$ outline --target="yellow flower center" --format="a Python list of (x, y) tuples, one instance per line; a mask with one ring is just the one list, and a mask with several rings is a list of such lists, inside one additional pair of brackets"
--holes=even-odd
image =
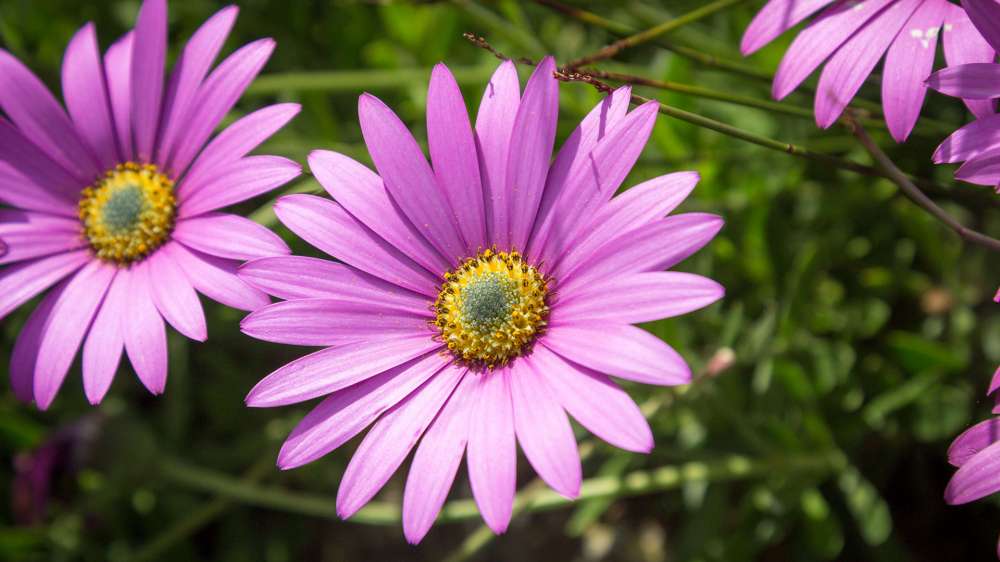
[(106, 261), (121, 265), (126, 265), (143, 259), (166, 241), (174, 225), (176, 206), (172, 181), (158, 170), (156, 165), (127, 162), (109, 171), (93, 185), (83, 190), (79, 206), (79, 216), (84, 228), (85, 236), (98, 257)]
[(498, 252), (494, 249), (488, 249), (469, 259), (447, 274), (435, 304), (436, 316), (435, 324), (439, 330), (441, 339), (452, 353), (470, 366), (489, 369), (506, 364), (529, 349), (536, 337), (544, 330), (549, 311), (546, 301), (548, 294), (548, 281), (535, 267), (526, 263), (518, 251)]

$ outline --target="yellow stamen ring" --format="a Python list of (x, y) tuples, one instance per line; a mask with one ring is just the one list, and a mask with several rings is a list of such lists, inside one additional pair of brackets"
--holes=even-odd
[(546, 301), (548, 294), (548, 280), (533, 266), (528, 264), (517, 251), (499, 252), (494, 249), (487, 249), (446, 274), (435, 304), (436, 317), (435, 324), (443, 341), (454, 355), (470, 366), (491, 369), (506, 364), (529, 349), (536, 337), (544, 330), (549, 311)]
[(100, 259), (120, 265), (127, 265), (144, 258), (166, 241), (174, 224), (176, 209), (173, 182), (154, 165), (129, 162), (117, 166), (94, 184), (82, 191), (79, 207), (79, 215), (87, 239), (96, 254)]

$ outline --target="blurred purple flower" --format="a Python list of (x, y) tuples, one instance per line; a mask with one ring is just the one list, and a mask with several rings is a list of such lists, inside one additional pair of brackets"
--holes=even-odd
[[(996, 48), (987, 43), (970, 23), (965, 11), (947, 0), (770, 0), (755, 17), (745, 32), (741, 46), (744, 56), (753, 53), (789, 29), (819, 12), (797, 36), (783, 58), (775, 76), (772, 93), (776, 99), (782, 99), (797, 88), (817, 67), (824, 64), (815, 98), (816, 123), (825, 129), (836, 121), (884, 55), (885, 63), (881, 81), (883, 106), (887, 126), (894, 139), (901, 143), (907, 138), (917, 121), (926, 93), (924, 81), (933, 69), (938, 35), (942, 36), (945, 60), (951, 65), (996, 60)], [(982, 117), (993, 114), (993, 104), (987, 100), (966, 100), (971, 111)]]
[(299, 112), (296, 104), (270, 106), (242, 118), (209, 142), (212, 133), (268, 59), (275, 43), (267, 38), (242, 47), (209, 72), (237, 16), (236, 7), (223, 8), (196, 31), (181, 53), (168, 80), (164, 81), (167, 29), (166, 0), (146, 0), (140, 10), (136, 28), (114, 43), (101, 59), (93, 24), (87, 24), (71, 39), (62, 65), (62, 83), (67, 113), (36, 76), (8, 52), (0, 50), (0, 105), (7, 118), (0, 117), (0, 201), (13, 208), (0, 209), (0, 233), (10, 249), (0, 260), (0, 318), (54, 285), (22, 329), (11, 357), (11, 378), (16, 397), (45, 409), (51, 404), (82, 343), (84, 388), (89, 401), (96, 404), (104, 398), (124, 349), (143, 384), (153, 393), (162, 393), (168, 372), (164, 318), (185, 336), (204, 342), (207, 336), (204, 314), (195, 290), (230, 306), (250, 311), (270, 302), (265, 294), (246, 285), (235, 274), (239, 260), (289, 253), (281, 239), (263, 227), (244, 218), (214, 211), (276, 188), (301, 173), (296, 162), (273, 156), (245, 156)]
[[(1000, 191), (1000, 115), (982, 115), (979, 119), (961, 128), (946, 139), (934, 153), (934, 162), (939, 163), (965, 162), (956, 172), (956, 178), (974, 184), (994, 186)], [(1000, 64), (980, 62), (949, 67), (934, 74), (927, 81), (928, 86), (945, 94), (976, 100), (980, 103), (993, 103), (993, 99), (1000, 97)], [(1000, 51), (1000, 4), (993, 0), (962, 0), (973, 23), (994, 48)]]
[(299, 236), (344, 263), (301, 257), (267, 258), (250, 262), (239, 271), (244, 280), (286, 301), (263, 308), (244, 319), (242, 331), (259, 339), (295, 345), (332, 346), (287, 364), (261, 381), (246, 398), (249, 406), (271, 408), (327, 396), (293, 431), (281, 449), (277, 464), (285, 470), (315, 461), (374, 424), (354, 455), (339, 486), (338, 514), (350, 518), (383, 487), (418, 442), (403, 498), (403, 529), (408, 541), (418, 543), (433, 524), (466, 453), (472, 491), (487, 524), (498, 534), (508, 527), (516, 485), (516, 441), (540, 477), (564, 497), (579, 495), (581, 464), (567, 412), (604, 441), (630, 451), (649, 452), (653, 436), (639, 408), (608, 375), (648, 384), (679, 385), (691, 380), (685, 359), (660, 339), (632, 324), (682, 314), (708, 305), (724, 295), (720, 284), (698, 275), (665, 271), (706, 245), (723, 226), (720, 217), (696, 212), (663, 218), (686, 198), (699, 178), (687, 171), (651, 179), (612, 199), (650, 137), (658, 106), (649, 102), (628, 113), (630, 89), (618, 89), (594, 109), (568, 139), (550, 166), (557, 126), (558, 88), (551, 56), (539, 63), (521, 96), (515, 64), (503, 62), (488, 85), (473, 128), (458, 83), (444, 64), (433, 69), (427, 99), (427, 130), (432, 168), (403, 122), (381, 101), (366, 93), (359, 100), (360, 127), (379, 175), (346, 156), (318, 150), (309, 155), (310, 169), (335, 201), (306, 194), (282, 197), (275, 208), (279, 219)]

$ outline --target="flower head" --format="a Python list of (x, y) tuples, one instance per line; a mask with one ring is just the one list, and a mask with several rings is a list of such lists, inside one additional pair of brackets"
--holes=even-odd
[(278, 369), (257, 384), (246, 399), (250, 406), (279, 406), (326, 396), (297, 426), (282, 447), (278, 463), (285, 470), (314, 461), (373, 425), (349, 464), (338, 493), (338, 512), (348, 518), (370, 500), (416, 446), (403, 501), (405, 536), (415, 544), (426, 534), (445, 500), (462, 458), (466, 455), (473, 493), (486, 522), (496, 532), (504, 531), (510, 519), (515, 486), (516, 442), (540, 476), (559, 493), (574, 498), (580, 491), (581, 465), (567, 413), (601, 438), (626, 450), (646, 452), (653, 447), (652, 433), (637, 406), (609, 376), (650, 384), (675, 385), (690, 381), (690, 371), (682, 357), (660, 339), (631, 324), (682, 314), (717, 301), (724, 291), (716, 282), (696, 275), (666, 271), (708, 243), (723, 225), (719, 217), (695, 212), (664, 218), (691, 192), (699, 177), (691, 171), (658, 177), (613, 198), (649, 138), (659, 108), (651, 102), (629, 112), (630, 89), (617, 89), (585, 118), (549, 165), (556, 133), (559, 94), (553, 59), (541, 61), (521, 94), (514, 63), (503, 62), (488, 85), (473, 128), (455, 78), (443, 64), (434, 68), (428, 92), (427, 131), (432, 167), (401, 120), (379, 99), (365, 93), (359, 100), (360, 127), (379, 175), (346, 156), (324, 150), (310, 154), (310, 168), (335, 201), (309, 195), (284, 196), (275, 207), (279, 219), (299, 236), (343, 263), (295, 256), (258, 259), (240, 268), (242, 278), (284, 301), (257, 310), (241, 323), (245, 334), (273, 342), (327, 347)]
[[(816, 14), (789, 47), (775, 75), (772, 93), (776, 99), (782, 99), (797, 88), (818, 66), (824, 65), (815, 97), (815, 117), (819, 127), (826, 128), (835, 122), (879, 62), (885, 57), (881, 83), (883, 107), (886, 123), (893, 138), (900, 142), (907, 138), (917, 121), (926, 93), (923, 82), (932, 71), (939, 35), (942, 41), (945, 58), (949, 65), (996, 60), (996, 51), (976, 31), (962, 8), (946, 0), (770, 0), (759, 12), (745, 32), (741, 46), (744, 56), (753, 53), (789, 29)], [(970, 100), (966, 103), (977, 116), (993, 114), (992, 103), (980, 100)]]
[(82, 344), (84, 392), (93, 404), (103, 399), (125, 350), (142, 383), (153, 393), (162, 393), (168, 371), (164, 318), (185, 336), (202, 341), (208, 336), (205, 319), (196, 291), (231, 306), (250, 311), (269, 302), (266, 295), (242, 282), (234, 273), (240, 260), (289, 253), (279, 237), (249, 220), (216, 211), (273, 189), (300, 174), (298, 164), (284, 158), (246, 155), (299, 112), (295, 104), (276, 105), (248, 114), (210, 141), (212, 133), (268, 59), (275, 43), (267, 38), (242, 47), (211, 69), (238, 13), (235, 7), (224, 8), (203, 24), (184, 47), (168, 79), (164, 79), (167, 27), (166, 0), (145, 0), (140, 10), (136, 27), (100, 55), (94, 25), (87, 24), (75, 34), (67, 48), (62, 67), (63, 108), (36, 76), (8, 52), (0, 50), (0, 110), (0, 203), (0, 233), (10, 248), (0, 259), (0, 318), (53, 286), (29, 318), (15, 345), (10, 369), (15, 395), (44, 409), (50, 405)]
[[(1000, 116), (991, 113), (982, 115), (975, 121), (963, 127), (948, 137), (934, 152), (934, 161), (938, 163), (965, 162), (956, 172), (956, 178), (970, 183), (1000, 187)], [(943, 93), (972, 100), (992, 107), (995, 98), (1000, 97), (1000, 65), (991, 60), (951, 66), (932, 75), (927, 81), (928, 86)], [(962, 0), (972, 22), (995, 50), (1000, 50), (1000, 4), (992, 0)]]

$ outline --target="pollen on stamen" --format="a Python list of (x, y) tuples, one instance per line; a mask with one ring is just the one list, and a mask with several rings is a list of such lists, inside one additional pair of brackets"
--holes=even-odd
[(143, 259), (163, 244), (168, 238), (175, 222), (176, 206), (173, 182), (154, 165), (129, 162), (120, 165), (109, 171), (93, 185), (82, 191), (78, 211), (86, 239), (97, 256), (102, 260), (124, 266)]
[(441, 338), (452, 354), (471, 367), (490, 370), (508, 363), (528, 350), (538, 335), (544, 331), (549, 311), (547, 300), (549, 293), (548, 280), (534, 267), (526, 263), (517, 251), (499, 252), (494, 249), (487, 249), (476, 256), (468, 259), (446, 275), (433, 309), (436, 313), (435, 325)]

